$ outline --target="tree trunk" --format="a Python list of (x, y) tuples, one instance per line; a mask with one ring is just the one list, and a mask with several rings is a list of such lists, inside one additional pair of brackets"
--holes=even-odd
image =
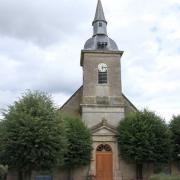
[(143, 169), (143, 164), (141, 163), (136, 163), (136, 180), (143, 180), (143, 171), (142, 173)]
[(24, 173), (24, 177), (25, 175), (24, 179), (27, 180), (31, 180), (31, 171), (28, 171)]
[(69, 168), (68, 175), (68, 180), (72, 180), (72, 170), (73, 169)]
[(18, 172), (18, 180), (23, 180), (23, 173), (20, 169)]
[(4, 176), (4, 180), (8, 179), (7, 178), (7, 172)]

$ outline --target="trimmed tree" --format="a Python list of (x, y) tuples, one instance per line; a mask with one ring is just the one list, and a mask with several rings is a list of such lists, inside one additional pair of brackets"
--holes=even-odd
[(172, 148), (173, 146), (172, 152), (172, 156), (173, 160), (180, 163), (180, 115), (176, 116), (173, 116), (172, 120), (171, 121), (169, 126), (172, 134)]
[(67, 152), (65, 153), (64, 160), (64, 164), (65, 168), (69, 170), (69, 180), (71, 180), (72, 173), (73, 169), (81, 166), (88, 165), (90, 161), (91, 158), (92, 144), (91, 134), (90, 131), (80, 119), (70, 118), (71, 117), (66, 117), (65, 116), (64, 121), (66, 127), (66, 131), (67, 143), (68, 144), (67, 148)]
[(6, 166), (0, 165), (0, 180), (6, 180), (6, 178), (8, 170), (8, 166)]
[(138, 180), (142, 180), (143, 178), (143, 164), (146, 163), (165, 162), (169, 160), (170, 150), (170, 134), (166, 124), (165, 123), (162, 119), (153, 112), (152, 112), (145, 110), (143, 111), (139, 111), (128, 115), (125, 119), (120, 122), (118, 129), (119, 134), (118, 136), (118, 140), (120, 147), (120, 151), (123, 158), (128, 161), (136, 163), (136, 179)]
[[(0, 158), (0, 179), (1, 180), (5, 180), (7, 175), (8, 170), (8, 166), (6, 165), (2, 165), (1, 163), (2, 163)], [(0, 155), (1, 153), (2, 148), (3, 146), (3, 142), (2, 144), (1, 139), (2, 137), (4, 132), (2, 131), (4, 131), (3, 122), (0, 118)]]
[(36, 91), (34, 92), (28, 91), (25, 95), (8, 108), (7, 112), (4, 113), (4, 119), (1, 125), (3, 131), (0, 137), (0, 161), (19, 172), (19, 179), (30, 179), (32, 170), (44, 170), (49, 169), (53, 167), (58, 164), (62, 164), (66, 143), (64, 135), (64, 128), (57, 115), (56, 109), (54, 108), (53, 103), (51, 99), (47, 94), (40, 92)]

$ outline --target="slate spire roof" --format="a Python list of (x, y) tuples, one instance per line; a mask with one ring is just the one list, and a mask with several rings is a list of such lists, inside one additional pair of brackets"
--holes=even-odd
[(98, 0), (96, 11), (95, 17), (93, 23), (93, 24), (97, 21), (104, 21), (107, 25), (107, 22), (105, 18), (103, 9), (102, 5), (101, 0)]
[(118, 47), (114, 41), (110, 38), (108, 37), (107, 30), (107, 21), (106, 21), (102, 5), (101, 0), (98, 0), (95, 16), (95, 17), (92, 24), (93, 28), (93, 34), (92, 38), (88, 39), (85, 44), (84, 46), (84, 50), (89, 50), (106, 51), (118, 51)]

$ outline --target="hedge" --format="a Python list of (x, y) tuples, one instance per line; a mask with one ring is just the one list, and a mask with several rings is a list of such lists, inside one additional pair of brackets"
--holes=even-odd
[(180, 180), (180, 176), (175, 176), (160, 174), (156, 175), (154, 175), (149, 179), (152, 180)]

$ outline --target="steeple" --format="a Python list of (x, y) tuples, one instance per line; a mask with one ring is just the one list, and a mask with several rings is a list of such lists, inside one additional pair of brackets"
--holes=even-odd
[(107, 35), (107, 22), (105, 18), (103, 9), (102, 5), (101, 0), (98, 0), (96, 11), (95, 17), (93, 23), (92, 22), (94, 32), (93, 35), (93, 36), (100, 35)]
[(116, 44), (112, 39), (108, 37), (107, 32), (107, 21), (106, 21), (102, 5), (101, 0), (98, 0), (95, 16), (95, 17), (92, 23), (93, 29), (93, 37), (86, 41), (85, 46), (84, 44), (84, 49), (87, 50), (96, 50), (101, 51), (99, 50), (106, 51), (117, 51), (118, 49), (117, 45)]
[(95, 17), (93, 23), (93, 24), (97, 21), (104, 21), (107, 25), (107, 22), (105, 18), (103, 9), (102, 5), (101, 0), (98, 0), (98, 4), (97, 5)]

